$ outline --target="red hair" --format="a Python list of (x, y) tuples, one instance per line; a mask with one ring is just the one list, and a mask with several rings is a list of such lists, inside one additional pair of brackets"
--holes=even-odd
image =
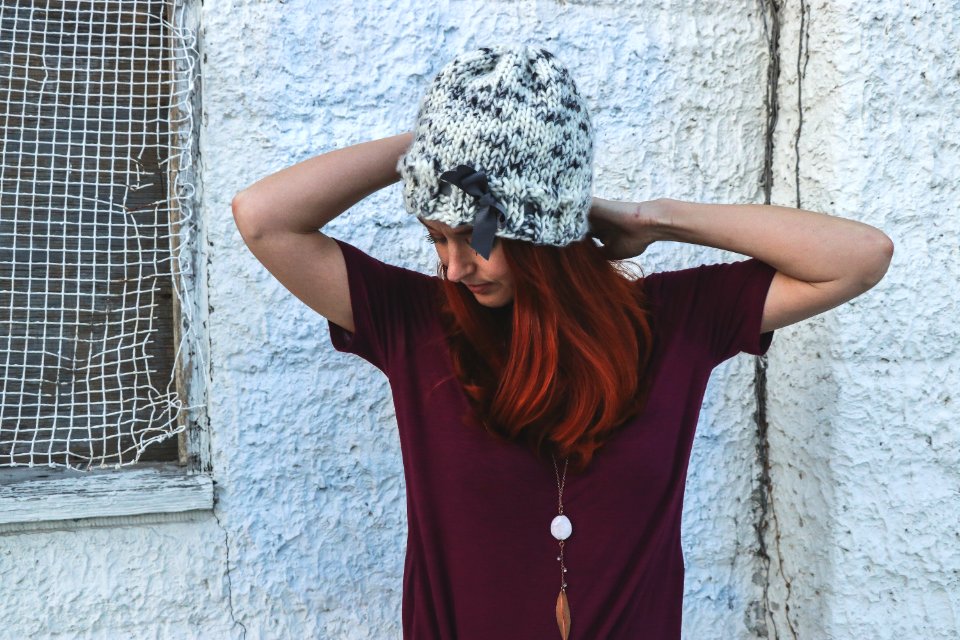
[(648, 373), (653, 347), (653, 335), (647, 303), (641, 288), (621, 265), (609, 262), (590, 238), (561, 247), (545, 246), (499, 238), (516, 287), (513, 303), (502, 309), (484, 308), (464, 286), (444, 279), (441, 309), (455, 373), (485, 429), (506, 440), (520, 440), (541, 457), (552, 451), (566, 458), (573, 472), (584, 470), (596, 452), (616, 429), (645, 407), (649, 386)]

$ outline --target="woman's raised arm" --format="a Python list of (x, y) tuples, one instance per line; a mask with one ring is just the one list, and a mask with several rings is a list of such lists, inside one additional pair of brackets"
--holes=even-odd
[(762, 260), (777, 270), (767, 295), (760, 332), (777, 329), (829, 310), (861, 294), (877, 284), (886, 272), (893, 254), (893, 241), (880, 230), (860, 222), (816, 212), (774, 205), (746, 204), (704, 204), (667, 199), (631, 204), (595, 199), (591, 214), (592, 233), (603, 242), (609, 255), (617, 259), (639, 255), (652, 241), (665, 240), (692, 243), (733, 251)]
[(310, 307), (336, 324), (352, 332), (354, 328), (345, 263), (338, 244), (319, 230), (330, 221), (370, 194), (399, 180), (395, 165), (412, 141), (411, 132), (337, 149), (306, 160), (267, 176), (235, 195), (232, 202), (232, 211), (240, 234), (255, 257), (292, 293)]

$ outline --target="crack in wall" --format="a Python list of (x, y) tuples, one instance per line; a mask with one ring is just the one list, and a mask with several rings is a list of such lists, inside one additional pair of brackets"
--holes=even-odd
[[(769, 593), (770, 583), (770, 557), (767, 551), (765, 533), (768, 526), (768, 512), (772, 498), (769, 462), (768, 424), (766, 412), (767, 356), (754, 357), (754, 387), (756, 403), (754, 418), (756, 429), (756, 453), (760, 469), (759, 486), (751, 494), (756, 514), (754, 526), (758, 548), (756, 554), (760, 560), (762, 569), (759, 577), (762, 588), (762, 610), (755, 613), (756, 620), (750, 621), (750, 615), (756, 607), (748, 608), (747, 624), (750, 631), (764, 638), (770, 637), (766, 623), (770, 609)], [(768, 48), (767, 84), (764, 104), (766, 111), (766, 123), (764, 157), (761, 179), (765, 205), (771, 204), (774, 140), (779, 108), (777, 88), (780, 73), (779, 64), (780, 7), (776, 0), (759, 0), (764, 30)], [(778, 638), (775, 620), (770, 616), (773, 627), (773, 637)]]
[[(761, 560), (762, 611), (757, 614), (763, 616), (763, 621), (757, 620), (753, 631), (764, 637), (780, 638), (770, 596), (771, 578), (771, 558), (766, 541), (766, 534), (772, 523), (774, 532), (777, 562), (787, 590), (785, 601), (785, 616), (791, 636), (796, 639), (797, 633), (790, 619), (791, 582), (783, 575), (783, 558), (780, 546), (780, 528), (776, 514), (770, 469), (769, 426), (767, 415), (767, 356), (755, 357), (754, 383), (756, 410), (754, 416), (757, 434), (756, 449), (759, 469), (759, 486), (753, 494), (757, 516), (754, 527), (758, 546), (757, 555)], [(768, 48), (767, 89), (765, 98), (766, 118), (764, 161), (761, 179), (765, 204), (771, 204), (773, 183), (774, 137), (779, 114), (780, 44), (782, 3), (777, 0), (760, 0), (761, 15)], [(801, 49), (803, 44), (805, 5), (801, 0)], [(799, 167), (798, 130), (795, 151)], [(771, 625), (769, 630), (765, 623), (768, 619)], [(797, 189), (799, 195), (799, 182), (797, 178)]]
[(800, 0), (800, 23), (797, 54), (797, 109), (798, 123), (794, 139), (795, 171), (795, 207), (801, 208), (800, 179), (800, 153), (799, 146), (803, 122), (802, 93), (803, 81), (805, 77), (807, 64), (809, 60), (809, 28), (808, 23), (809, 7), (804, 0)]
[(216, 494), (216, 486), (213, 487), (215, 492), (213, 516), (224, 535), (226, 572), (227, 584), (228, 608), (231, 620), (236, 628), (238, 625), (242, 630), (241, 638), (245, 639), (247, 634), (247, 629), (245, 625), (236, 618), (233, 601), (233, 594), (232, 575), (230, 563), (230, 549), (229, 536), (227, 530), (222, 524), (216, 511), (218, 500)]
[[(800, 186), (800, 151), (799, 147), (803, 123), (803, 112), (802, 89), (809, 57), (809, 7), (804, 0), (799, 0), (800, 6), (800, 22), (798, 35), (797, 56), (797, 114), (798, 122), (794, 137), (794, 151), (795, 207), (800, 208), (802, 204)], [(784, 604), (784, 617), (793, 638), (797, 639), (797, 630), (791, 617), (790, 606), (792, 591), (792, 583), (786, 574), (781, 547), (781, 536), (780, 525), (775, 506), (772, 500), (772, 483), (768, 483), (768, 487), (771, 491), (771, 507), (770, 511), (775, 527), (775, 536), (779, 571), (785, 585), (786, 593)], [(770, 459), (766, 459), (767, 467)]]
[[(769, 469), (769, 449), (767, 437), (768, 422), (766, 416), (766, 374), (767, 360), (765, 356), (755, 357), (755, 382), (756, 409), (754, 416), (757, 432), (756, 450), (760, 468), (759, 487), (753, 491), (751, 497), (755, 504), (756, 518), (754, 525), (758, 547), (756, 553), (761, 562), (762, 610), (759, 614), (763, 616), (763, 621), (757, 619), (750, 630), (764, 638), (770, 637), (765, 621), (771, 609), (769, 596), (771, 559), (767, 550), (765, 533), (768, 526), (768, 513), (772, 500), (772, 490)], [(778, 638), (775, 619), (771, 618), (773, 625), (773, 637)]]
[[(780, 639), (770, 597), (771, 575), (771, 557), (766, 544), (766, 533), (772, 524), (775, 542), (777, 565), (786, 590), (784, 601), (784, 615), (790, 635), (796, 640), (798, 633), (790, 614), (792, 582), (785, 574), (781, 542), (781, 533), (774, 500), (773, 485), (770, 472), (769, 427), (767, 416), (767, 357), (755, 357), (755, 381), (756, 411), (754, 415), (757, 432), (757, 456), (760, 469), (759, 486), (754, 493), (757, 517), (754, 527), (757, 536), (758, 554), (762, 564), (763, 614), (770, 621), (774, 639)], [(774, 138), (779, 112), (780, 45), (782, 0), (759, 0), (769, 57), (767, 73), (765, 152), (761, 181), (765, 204), (771, 204), (773, 180)], [(797, 110), (798, 122), (793, 141), (794, 154), (795, 206), (801, 208), (800, 179), (800, 154), (799, 145), (803, 122), (803, 103), (802, 88), (809, 56), (809, 7), (804, 0), (800, 0), (800, 19), (797, 55)], [(763, 637), (770, 637), (766, 625), (758, 623), (755, 631)]]

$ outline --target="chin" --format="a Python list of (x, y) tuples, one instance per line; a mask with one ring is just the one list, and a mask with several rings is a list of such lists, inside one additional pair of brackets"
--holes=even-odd
[(506, 306), (512, 302), (512, 297), (508, 298), (500, 296), (475, 296), (476, 301), (483, 306), (491, 308), (500, 308)]

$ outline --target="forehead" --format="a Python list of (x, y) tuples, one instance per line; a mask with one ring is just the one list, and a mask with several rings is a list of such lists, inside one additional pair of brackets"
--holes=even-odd
[(426, 220), (418, 216), (417, 218), (419, 222), (432, 231), (443, 234), (460, 235), (466, 235), (472, 233), (472, 225), (463, 225), (456, 227), (452, 227), (442, 222), (430, 220)]

